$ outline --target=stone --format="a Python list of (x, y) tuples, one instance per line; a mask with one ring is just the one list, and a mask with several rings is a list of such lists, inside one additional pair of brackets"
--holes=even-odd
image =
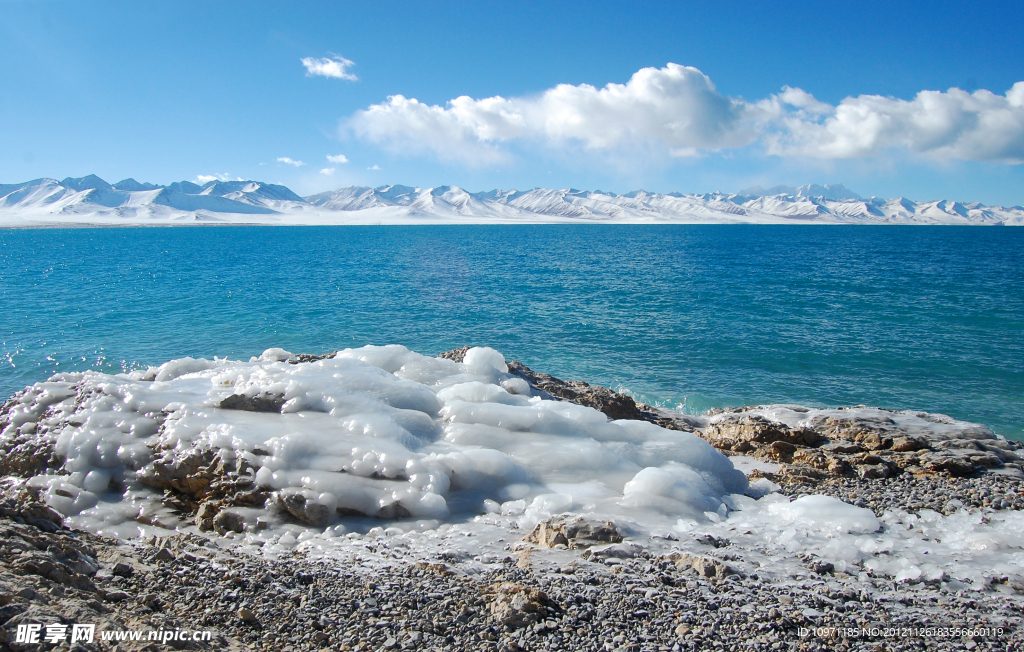
[(630, 543), (621, 543), (612, 545), (596, 550), (586, 550), (582, 556), (586, 559), (629, 559), (644, 556), (645, 552), (641, 546)]
[(206, 501), (201, 504), (196, 512), (194, 519), (197, 526), (203, 531), (214, 530), (214, 517), (218, 514), (221, 504), (217, 501)]
[(225, 510), (218, 513), (216, 517), (213, 519), (214, 529), (221, 534), (228, 532), (240, 533), (244, 531), (245, 525), (244, 518), (239, 514), (230, 510)]
[(703, 436), (716, 447), (727, 447), (731, 449), (742, 441), (752, 445), (769, 445), (779, 441), (787, 444), (804, 446), (816, 444), (822, 439), (821, 435), (811, 429), (804, 428), (794, 429), (760, 415), (738, 414), (726, 414), (713, 419), (703, 432)]
[[(611, 419), (630, 419), (635, 420), (648, 418), (649, 421), (654, 415), (641, 409), (632, 397), (612, 390), (608, 388), (579, 381), (565, 381), (549, 375), (535, 372), (518, 362), (508, 361), (507, 365), (510, 373), (528, 382), (530, 386), (557, 398), (596, 409), (603, 413)], [(437, 357), (445, 357), (449, 354), (442, 354)], [(454, 356), (447, 359), (456, 359)]]
[(893, 439), (890, 449), (895, 452), (909, 452), (928, 448), (928, 445), (926, 441), (918, 438), (910, 437), (897, 437)]
[(63, 516), (40, 500), (38, 494), (21, 485), (10, 485), (0, 493), (0, 516), (12, 519), (19, 519), (27, 524), (48, 532), (55, 532), (63, 527)]
[(318, 527), (325, 527), (331, 516), (331, 511), (328, 506), (315, 502), (302, 491), (293, 489), (287, 489), (273, 493), (270, 499), (270, 504), (282, 512), (289, 514), (301, 523)]
[(960, 477), (972, 475), (975, 471), (974, 464), (968, 459), (958, 456), (947, 454), (932, 454), (921, 460), (920, 465), (923, 469), (934, 472), (946, 472), (953, 476)]
[(535, 624), (542, 621), (549, 611), (553, 611), (556, 606), (544, 592), (517, 583), (503, 582), (488, 587), (484, 590), (486, 595), (490, 598), (489, 611), (501, 624), (510, 629), (516, 629)]
[(237, 610), (237, 615), (240, 620), (247, 623), (256, 621), (256, 616), (254, 612), (250, 609), (246, 607), (243, 607)]
[(677, 569), (682, 570), (693, 569), (698, 575), (709, 578), (712, 577), (722, 578), (736, 572), (732, 567), (717, 559), (693, 555), (686, 553), (672, 553), (663, 559), (673, 562)]
[(868, 479), (877, 479), (890, 477), (890, 468), (885, 463), (879, 463), (877, 464), (863, 464), (856, 467), (856, 471), (861, 478)]
[(591, 520), (580, 516), (562, 515), (539, 523), (523, 540), (545, 548), (553, 548), (558, 545), (564, 545), (570, 549), (584, 549), (596, 545), (612, 543), (621, 543), (623, 538), (612, 522)]
[(285, 402), (284, 396), (279, 394), (261, 394), (254, 396), (247, 396), (243, 394), (234, 394), (222, 400), (218, 405), (219, 408), (224, 409), (238, 410), (254, 412), (259, 412), (280, 413), (281, 409)]
[(768, 447), (765, 455), (770, 459), (781, 462), (791, 462), (798, 448), (793, 444), (782, 440), (773, 441)]

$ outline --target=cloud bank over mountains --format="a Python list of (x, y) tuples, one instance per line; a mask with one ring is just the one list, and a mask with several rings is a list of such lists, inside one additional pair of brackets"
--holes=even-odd
[(984, 89), (970, 93), (953, 87), (946, 92), (923, 90), (910, 101), (873, 95), (847, 97), (834, 107), (797, 88), (787, 88), (758, 102), (720, 94), (711, 79), (696, 68), (670, 63), (664, 68), (641, 68), (624, 84), (610, 83), (600, 89), (587, 84), (561, 84), (533, 96), (507, 98), (499, 96), (477, 99), (462, 95), (438, 107), (399, 94), (359, 111), (343, 122), (343, 130), (391, 150), (436, 155), (439, 159), (473, 165), (499, 164), (510, 158), (508, 144), (520, 142), (559, 147), (572, 143), (594, 152), (616, 152), (637, 148), (660, 150), (674, 157), (698, 156), (711, 152), (758, 146), (768, 155), (825, 159), (863, 158), (901, 151), (940, 160), (994, 161), (1015, 164), (1024, 163), (1024, 82), (1018, 82), (1002, 96)]

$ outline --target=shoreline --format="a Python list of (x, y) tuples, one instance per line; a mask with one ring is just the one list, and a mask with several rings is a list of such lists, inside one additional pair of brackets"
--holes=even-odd
[[(874, 650), (879, 642), (900, 649), (1003, 649), (1023, 642), (1024, 583), (1009, 577), (980, 588), (933, 580), (901, 582), (872, 574), (848, 574), (808, 556), (790, 577), (761, 577), (745, 557), (751, 551), (742, 544), (693, 532), (691, 541), (646, 541), (627, 536), (625, 544), (570, 550), (520, 542), (524, 530), (508, 541), (506, 554), (483, 565), (450, 552), (440, 540), (440, 553), (408, 545), (411, 536), (388, 530), (349, 533), (345, 555), (319, 555), (311, 548), (271, 556), (255, 554), (213, 531), (122, 542), (64, 528), (61, 516), (9, 479), (0, 504), (0, 585), (5, 596), (6, 644), (12, 649), (49, 649), (14, 645), (17, 623), (91, 618), (108, 629), (209, 628), (216, 640), (182, 645), (184, 649), (343, 650), (411, 649), (435, 650), (692, 650), (722, 641), (727, 649), (773, 650), (795, 645), (805, 649)], [(972, 448), (992, 466), (949, 466), (931, 471), (920, 464), (906, 464), (909, 452), (881, 447), (854, 453), (827, 450), (834, 457), (855, 455), (880, 457), (846, 467), (826, 462), (822, 475), (810, 476), (800, 450), (819, 451), (824, 445), (793, 445), (805, 432), (743, 421), (759, 408), (716, 413), (720, 424), (707, 439), (729, 455), (758, 456), (781, 466), (777, 471), (750, 474), (776, 484), (783, 496), (830, 495), (883, 516), (896, 508), (915, 514), (971, 510), (987, 518), (1024, 508), (1018, 463)], [(612, 418), (638, 418), (679, 430), (710, 429), (686, 415), (668, 414), (602, 387), (554, 378), (511, 362), (508, 371), (550, 397), (596, 408)], [(970, 636), (885, 636), (885, 627), (1002, 627), (1002, 634), (979, 629)], [(849, 474), (850, 468), (893, 466), (892, 475)], [(885, 438), (862, 428), (860, 445), (885, 445)], [(462, 538), (457, 528), (439, 528), (437, 539)], [(466, 347), (437, 356), (460, 363)], [(300, 363), (332, 356), (295, 356)], [(840, 634), (814, 628), (849, 628)], [(8, 401), (0, 415), (4, 421), (12, 405)]]
[(321, 227), (380, 226), (532, 226), (565, 225), (604, 226), (738, 226), (771, 227), (787, 226), (840, 227), (1005, 227), (1024, 226), (1024, 222), (1018, 224), (942, 223), (883, 223), (801, 220), (791, 220), (775, 222), (681, 221), (626, 221), (564, 218), (548, 220), (514, 219), (488, 219), (484, 221), (463, 220), (455, 218), (430, 221), (429, 217), (421, 220), (372, 220), (344, 222), (233, 222), (224, 220), (206, 221), (200, 220), (176, 222), (172, 221), (132, 222), (86, 222), (57, 221), (26, 224), (0, 224), (0, 230), (71, 229), (195, 227)]

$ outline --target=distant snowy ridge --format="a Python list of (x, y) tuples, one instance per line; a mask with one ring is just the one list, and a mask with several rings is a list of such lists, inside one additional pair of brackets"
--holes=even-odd
[(1024, 225), (1024, 207), (1005, 208), (944, 200), (917, 202), (906, 199), (863, 198), (840, 184), (748, 189), (740, 193), (660, 194), (640, 190), (620, 195), (609, 192), (570, 189), (496, 190), (472, 193), (455, 186), (420, 188), (399, 185), (371, 187), (353, 186), (302, 198), (286, 187), (257, 181), (211, 181), (203, 185), (184, 181), (162, 186), (127, 179), (111, 185), (95, 175), (74, 179), (39, 179), (20, 184), (0, 185), (0, 226), (99, 224), (148, 224), (217, 223), (304, 224), (550, 222), (651, 223), (795, 223)]

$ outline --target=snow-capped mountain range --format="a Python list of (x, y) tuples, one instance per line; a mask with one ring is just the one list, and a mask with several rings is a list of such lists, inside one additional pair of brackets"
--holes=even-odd
[(624, 194), (570, 189), (496, 190), (472, 193), (454, 186), (419, 188), (396, 185), (373, 188), (353, 186), (302, 198), (286, 187), (257, 181), (212, 181), (203, 185), (182, 181), (163, 186), (127, 179), (111, 185), (93, 174), (83, 178), (41, 179), (19, 184), (0, 184), (0, 226), (223, 223), (228, 224), (299, 224), (580, 222), (597, 223), (806, 223), (1024, 225), (1024, 207), (1005, 208), (944, 200), (917, 202), (906, 199), (863, 198), (841, 185), (778, 186), (767, 189), (756, 187), (734, 194), (655, 194), (640, 190)]

